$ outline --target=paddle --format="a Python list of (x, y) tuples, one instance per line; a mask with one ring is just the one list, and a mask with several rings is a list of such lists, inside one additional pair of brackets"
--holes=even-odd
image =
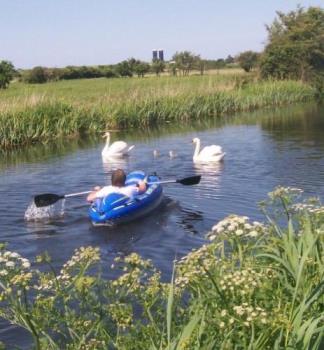
[[(63, 195), (60, 195), (49, 193), (37, 195), (34, 198), (34, 202), (37, 208), (38, 207), (42, 207), (51, 205), (55, 204), (58, 200), (71, 197), (78, 196), (91, 193), (93, 191), (86, 191), (82, 192)], [(180, 179), (169, 180), (163, 181), (159, 181), (152, 183), (148, 183), (148, 185), (150, 185), (155, 183), (160, 184), (175, 183), (179, 183), (183, 185), (194, 185), (199, 183), (201, 179), (201, 175), (196, 175), (198, 176), (193, 176)]]
[(63, 195), (60, 195), (49, 193), (37, 195), (34, 198), (34, 202), (37, 208), (38, 207), (42, 207), (51, 205), (55, 204), (58, 200), (70, 197), (79, 196), (93, 192), (91, 191), (86, 191), (82, 192)]
[(195, 176), (188, 177), (181, 179), (169, 180), (163, 181), (159, 181), (152, 183), (147, 183), (150, 185), (156, 183), (160, 184), (175, 183), (179, 183), (183, 185), (195, 185), (199, 183), (201, 179), (201, 175), (199, 175)]

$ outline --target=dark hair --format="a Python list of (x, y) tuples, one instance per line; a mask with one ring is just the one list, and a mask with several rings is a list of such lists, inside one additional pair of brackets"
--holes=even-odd
[(126, 176), (125, 172), (121, 169), (118, 169), (114, 171), (113, 170), (111, 178), (111, 182), (113, 186), (122, 187), (125, 185), (126, 177)]

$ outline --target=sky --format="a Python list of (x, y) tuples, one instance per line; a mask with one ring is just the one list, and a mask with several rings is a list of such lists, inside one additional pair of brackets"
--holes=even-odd
[(177, 51), (188, 50), (206, 59), (226, 58), (229, 54), (233, 56), (247, 50), (262, 51), (267, 39), (266, 24), (271, 24), (276, 16), (276, 11), (288, 12), (296, 9), (298, 4), (303, 7), (316, 6), (324, 7), (324, 0), (161, 0), (0, 0), (0, 60), (10, 60), (16, 68), (31, 68), (35, 66), (62, 67), (69, 65), (87, 65), (114, 64), (131, 57), (147, 61), (151, 60), (153, 49), (163, 49), (167, 61)]

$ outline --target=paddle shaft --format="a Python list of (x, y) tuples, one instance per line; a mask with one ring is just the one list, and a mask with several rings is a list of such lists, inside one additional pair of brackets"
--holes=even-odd
[(62, 195), (62, 198), (74, 197), (75, 196), (80, 196), (82, 195), (91, 193), (93, 191), (82, 191), (84, 192), (74, 193), (70, 194)]

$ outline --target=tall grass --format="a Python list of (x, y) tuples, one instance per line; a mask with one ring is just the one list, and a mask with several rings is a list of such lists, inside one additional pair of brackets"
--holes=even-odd
[[(322, 348), (324, 340), (324, 207), (313, 199), (301, 202), (298, 196), (302, 191), (292, 188), (277, 187), (262, 207), (267, 219), (267, 223), (254, 222), (243, 216), (232, 215), (217, 223), (208, 235), (210, 242), (191, 252), (176, 263), (170, 283), (162, 283), (160, 272), (154, 268), (151, 261), (141, 259), (136, 253), (116, 258), (111, 268), (119, 270), (118, 277), (111, 281), (103, 278), (98, 265), (100, 258), (100, 250), (90, 247), (77, 249), (71, 259), (65, 263), (60, 271), (56, 272), (46, 254), (37, 258), (33, 265), (17, 253), (6, 251), (4, 246), (0, 247), (0, 316), (14, 324), (26, 329), (32, 337), (35, 349), (150, 349), (154, 350), (207, 349), (275, 349), (318, 350)], [(36, 267), (41, 263), (41, 271)]]
[(108, 128), (146, 127), (155, 124), (159, 125), (167, 121), (179, 121), (184, 122), (211, 117), (218, 117), (240, 111), (249, 111), (268, 106), (276, 106), (312, 100), (315, 92), (310, 87), (298, 82), (289, 81), (259, 82), (243, 84), (240, 77), (228, 75), (215, 75), (210, 76), (179, 78), (116, 79), (108, 80), (101, 79), (72, 82), (64, 82), (50, 83), (40, 87), (36, 86), (27, 87), (23, 85), (16, 85), (11, 92), (1, 92), (0, 113), (0, 147), (6, 148), (38, 141), (45, 141), (64, 136), (73, 136), (85, 133), (96, 133)]

